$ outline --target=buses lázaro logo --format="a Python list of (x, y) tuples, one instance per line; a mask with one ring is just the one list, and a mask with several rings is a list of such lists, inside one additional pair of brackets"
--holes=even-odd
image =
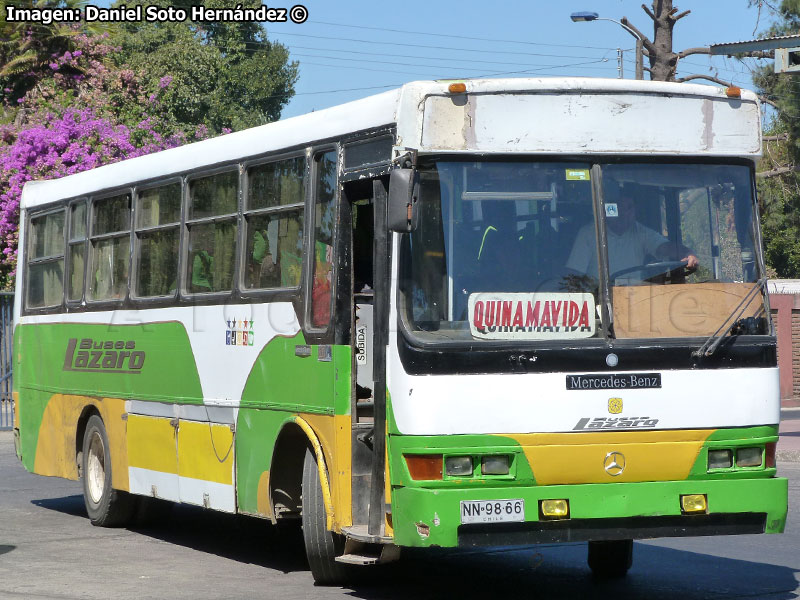
[(136, 349), (135, 340), (100, 340), (88, 338), (81, 339), (71, 338), (68, 342), (63, 370), (68, 371), (98, 372), (109, 373), (125, 373), (140, 374), (146, 358), (146, 352)]
[(226, 321), (227, 327), (225, 337), (225, 344), (231, 346), (254, 346), (254, 341), (253, 320), (244, 320), (230, 319)]

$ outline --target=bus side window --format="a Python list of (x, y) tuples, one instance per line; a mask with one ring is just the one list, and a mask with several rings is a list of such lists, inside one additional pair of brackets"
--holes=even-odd
[(191, 270), (187, 290), (192, 293), (217, 292), (231, 291), (233, 283), (237, 231), (238, 191), (238, 171), (228, 171), (214, 175), (195, 179), (189, 182), (189, 213), (187, 221), (189, 256), (188, 265)]
[(130, 258), (130, 205), (131, 197), (129, 193), (125, 193), (106, 198), (93, 200), (91, 239), (91, 275), (89, 285), (89, 300), (114, 300), (124, 298), (128, 283), (128, 274)]
[(179, 229), (182, 189), (180, 182), (173, 183), (139, 191), (136, 196), (136, 257), (135, 294), (140, 297), (153, 297), (173, 295), (177, 288), (179, 240)]
[(28, 266), (26, 303), (28, 308), (41, 308), (61, 304), (63, 295), (64, 251), (64, 209), (56, 212), (32, 218), (27, 260)]
[(302, 268), (303, 234), (304, 182), (305, 161), (302, 156), (256, 166), (248, 169), (246, 207), (245, 213), (246, 237), (244, 264), (244, 288), (251, 289), (291, 288), (300, 286)]
[(330, 320), (332, 299), (334, 234), (335, 228), (335, 205), (337, 178), (336, 167), (336, 151), (331, 150), (314, 156), (314, 229), (313, 274), (311, 300), (311, 325), (316, 328), (326, 328)]
[(86, 262), (87, 218), (87, 208), (86, 199), (69, 205), (69, 243), (68, 252), (69, 256), (66, 292), (66, 300), (72, 302), (78, 302), (83, 298), (84, 278)]

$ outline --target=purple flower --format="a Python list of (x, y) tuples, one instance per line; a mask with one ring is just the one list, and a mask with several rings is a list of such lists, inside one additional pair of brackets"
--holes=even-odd
[(159, 88), (163, 89), (167, 88), (173, 80), (172, 76), (167, 75), (161, 78), (159, 84)]

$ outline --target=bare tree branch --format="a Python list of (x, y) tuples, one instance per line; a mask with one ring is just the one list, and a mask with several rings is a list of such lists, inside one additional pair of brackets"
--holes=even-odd
[(761, 102), (769, 105), (778, 110), (780, 110), (780, 109), (777, 103), (773, 101), (762, 95), (757, 96)]
[(687, 56), (697, 54), (710, 54), (710, 47), (695, 47), (693, 48), (689, 48), (682, 51), (678, 53), (678, 58), (684, 58)]
[(702, 74), (695, 74), (674, 80), (679, 83), (697, 79), (701, 79), (710, 81), (726, 87), (731, 87), (732, 83), (722, 80), (716, 77)]
[(782, 133), (775, 135), (763, 136), (762, 139), (764, 141), (785, 141), (789, 139), (789, 133)]
[(642, 8), (648, 15), (653, 21), (656, 21), (657, 19), (654, 13), (644, 4), (642, 4)]
[(800, 166), (794, 166), (779, 167), (769, 171), (759, 172), (755, 173), (757, 178), (768, 178), (794, 172), (800, 172)]
[(676, 22), (682, 18), (690, 14), (691, 10), (687, 10), (682, 13), (674, 17), (674, 21)]
[(622, 17), (621, 23), (632, 30), (638, 38), (642, 40), (644, 47), (650, 52), (654, 54), (657, 52), (655, 45), (625, 17)]

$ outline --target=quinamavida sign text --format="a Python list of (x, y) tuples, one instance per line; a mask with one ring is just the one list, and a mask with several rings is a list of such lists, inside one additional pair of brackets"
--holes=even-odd
[(568, 339), (592, 337), (595, 333), (595, 307), (593, 295), (588, 293), (474, 293), (469, 296), (468, 308), (472, 337), (487, 339)]

